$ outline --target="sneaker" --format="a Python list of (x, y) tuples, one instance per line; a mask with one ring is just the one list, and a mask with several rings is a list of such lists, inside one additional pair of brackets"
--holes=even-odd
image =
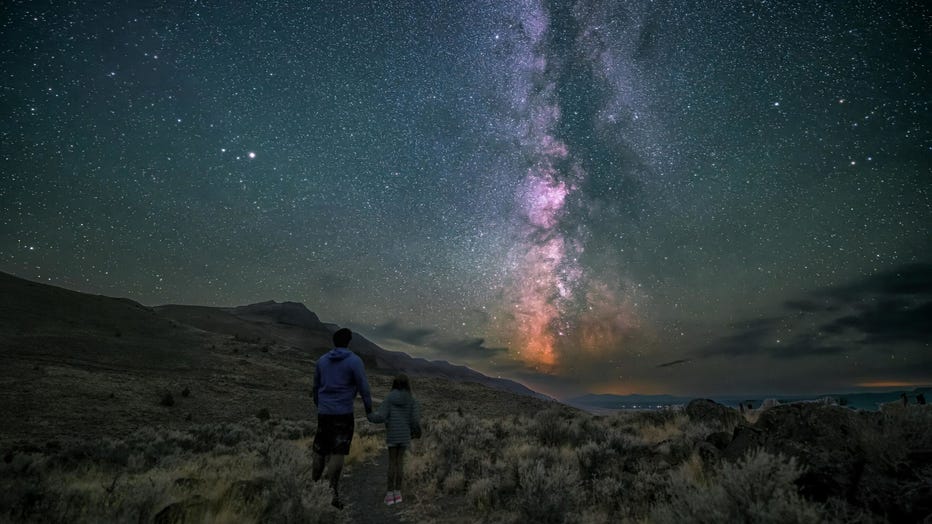
[(386, 495), (384, 499), (384, 503), (387, 505), (391, 505), (395, 504), (398, 500), (394, 497), (393, 492), (389, 491)]
[(402, 502), (402, 495), (400, 491), (394, 491), (394, 495), (393, 499), (395, 505)]
[(344, 507), (344, 505), (340, 499), (336, 497), (332, 499), (331, 504), (334, 507), (339, 510), (342, 510)]

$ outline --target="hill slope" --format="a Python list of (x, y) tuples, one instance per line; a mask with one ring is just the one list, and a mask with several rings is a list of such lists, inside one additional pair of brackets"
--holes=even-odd
[[(9, 411), (0, 428), (0, 441), (46, 441), (73, 437), (124, 436), (143, 426), (186, 427), (195, 424), (228, 422), (254, 417), (259, 410), (268, 409), (275, 418), (309, 419), (313, 413), (310, 396), (315, 359), (330, 348), (331, 333), (337, 327), (323, 323), (301, 304), (270, 302), (235, 308), (188, 306), (146, 307), (130, 300), (91, 295), (28, 281), (0, 272), (0, 403)], [(435, 364), (385, 350), (358, 336), (350, 346), (365, 358), (375, 399), (387, 393), (393, 373), (403, 370), (412, 374), (416, 392), (429, 413), (461, 408), (467, 411), (525, 410), (532, 412), (547, 404), (528, 395), (516, 395), (474, 383), (503, 384), (470, 370), (443, 363)]]

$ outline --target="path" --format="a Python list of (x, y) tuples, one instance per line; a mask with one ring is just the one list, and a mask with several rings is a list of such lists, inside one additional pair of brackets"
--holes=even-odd
[(405, 501), (397, 508), (393, 506), (386, 506), (383, 502), (386, 488), (387, 466), (387, 453), (380, 453), (373, 458), (365, 460), (347, 469), (340, 483), (340, 491), (352, 523), (363, 524), (402, 523), (398, 512), (404, 506)]

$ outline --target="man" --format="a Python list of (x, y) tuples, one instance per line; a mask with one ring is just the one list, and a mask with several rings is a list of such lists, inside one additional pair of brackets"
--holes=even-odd
[(349, 451), (354, 432), (354, 400), (358, 392), (362, 398), (367, 416), (373, 410), (370, 391), (362, 360), (356, 355), (347, 349), (352, 336), (351, 330), (343, 328), (335, 332), (333, 336), (334, 348), (318, 359), (315, 371), (313, 390), (313, 398), (318, 410), (318, 424), (313, 445), (312, 477), (314, 481), (320, 480), (326, 465), (328, 478), (333, 492), (332, 506), (342, 509), (343, 505), (339, 497), (338, 485), (345, 457)]

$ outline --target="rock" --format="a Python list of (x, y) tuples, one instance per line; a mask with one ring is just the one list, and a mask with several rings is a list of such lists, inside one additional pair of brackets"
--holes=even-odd
[(153, 520), (154, 524), (183, 524), (189, 522), (198, 522), (203, 520), (206, 515), (208, 507), (208, 502), (202, 496), (196, 495), (188, 499), (170, 504), (165, 507), (156, 514)]
[(754, 425), (738, 425), (733, 437), (722, 453), (723, 459), (735, 461), (753, 449), (762, 448), (770, 453), (794, 458), (805, 470), (797, 481), (801, 494), (820, 503), (832, 498), (846, 500), (849, 504), (886, 516), (892, 521), (922, 521), (930, 504), (924, 503), (922, 487), (928, 485), (927, 477), (916, 470), (922, 467), (921, 462), (911, 463), (902, 442), (885, 440), (878, 430), (885, 423), (882, 414), (874, 412), (859, 412), (837, 406), (809, 403), (781, 405), (764, 411)]
[(714, 464), (720, 457), (721, 453), (719, 448), (707, 441), (700, 441), (695, 445), (694, 450), (706, 464)]
[(705, 442), (711, 445), (718, 450), (723, 450), (730, 444), (733, 438), (733, 433), (722, 431), (720, 432), (716, 432), (711, 434), (706, 437)]
[(221, 498), (221, 504), (240, 512), (253, 512), (261, 514), (266, 510), (267, 502), (274, 483), (271, 479), (258, 478), (247, 480), (243, 480), (235, 481), (228, 489)]
[(685, 409), (686, 414), (694, 422), (700, 422), (710, 425), (716, 426), (730, 430), (736, 424), (742, 420), (741, 415), (734, 409), (715, 402), (708, 399), (696, 399), (689, 402)]

